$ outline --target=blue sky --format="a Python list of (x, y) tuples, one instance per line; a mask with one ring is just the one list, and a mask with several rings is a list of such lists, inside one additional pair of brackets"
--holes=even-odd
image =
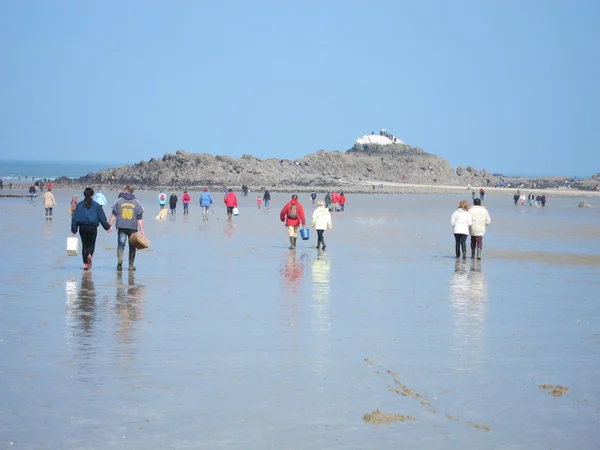
[(600, 1), (529, 1), (525, 0), (427, 1), (206, 2), (202, 1), (57, 1), (5, 0), (0, 3), (0, 158), (136, 162), (179, 150), (239, 156), (246, 152), (262, 158), (295, 158), (320, 150), (347, 150), (358, 137), (384, 127), (408, 143), (449, 160), (453, 164), (507, 173), (589, 175), (600, 172), (598, 105), (600, 101)]

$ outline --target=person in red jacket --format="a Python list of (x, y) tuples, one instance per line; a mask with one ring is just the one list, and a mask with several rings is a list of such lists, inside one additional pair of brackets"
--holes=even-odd
[(331, 196), (332, 198), (332, 211), (339, 211), (339, 194), (335, 191), (333, 191)]
[(290, 202), (285, 205), (281, 211), (280, 216), (280, 220), (285, 223), (288, 230), (290, 245), (289, 249), (295, 249), (298, 233), (298, 228), (301, 223), (304, 227), (306, 223), (304, 211), (302, 206), (298, 201), (298, 196), (294, 193)]
[(183, 195), (182, 196), (182, 200), (184, 208), (184, 214), (189, 214), (188, 208), (191, 200), (191, 198), (187, 191), (184, 191)]
[(224, 198), (224, 200), (227, 210), (228, 222), (232, 222), (233, 210), (233, 208), (238, 206), (237, 198), (235, 194), (232, 189), (229, 189), (227, 193)]
[(344, 211), (344, 207), (346, 200), (346, 198), (343, 192), (341, 192), (339, 196), (339, 202), (340, 208), (342, 212)]

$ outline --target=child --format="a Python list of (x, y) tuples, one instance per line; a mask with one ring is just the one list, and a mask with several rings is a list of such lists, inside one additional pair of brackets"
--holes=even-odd
[(261, 196), (258, 196), (257, 201), (258, 210), (259, 209), (261, 209), (262, 200)]

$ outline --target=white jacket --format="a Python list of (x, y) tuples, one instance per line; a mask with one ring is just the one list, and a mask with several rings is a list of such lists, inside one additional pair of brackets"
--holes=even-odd
[(471, 214), (469, 212), (459, 208), (451, 215), (450, 223), (454, 230), (454, 234), (462, 234), (469, 235), (469, 227), (471, 226), (472, 222)]
[(328, 209), (320, 206), (313, 212), (312, 219), (312, 225), (318, 230), (324, 230), (332, 227), (331, 215)]
[(487, 227), (491, 222), (489, 214), (486, 208), (482, 206), (473, 206), (469, 211), (471, 215), (472, 219), (472, 223), (470, 231), (471, 236), (483, 236), (485, 233)]

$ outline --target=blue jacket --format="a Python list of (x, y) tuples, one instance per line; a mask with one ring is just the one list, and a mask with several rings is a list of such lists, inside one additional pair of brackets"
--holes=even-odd
[(200, 206), (205, 207), (206, 207), (210, 206), (213, 202), (212, 198), (209, 192), (203, 192), (200, 198)]
[(102, 206), (95, 201), (92, 200), (92, 204), (90, 208), (85, 208), (84, 201), (78, 203), (72, 215), (71, 230), (72, 233), (76, 233), (79, 226), (93, 226), (97, 227), (100, 223), (106, 231), (110, 228), (104, 212)]

